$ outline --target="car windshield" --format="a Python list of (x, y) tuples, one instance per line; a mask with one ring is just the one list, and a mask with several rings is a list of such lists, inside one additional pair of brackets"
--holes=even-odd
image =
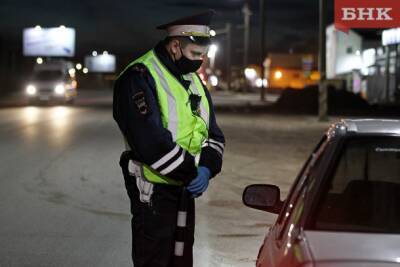
[(34, 74), (34, 80), (39, 81), (50, 81), (60, 79), (64, 78), (63, 77), (63, 72), (58, 70), (42, 70), (44, 71), (40, 71)]
[(327, 194), (325, 194), (321, 202), (315, 218), (314, 229), (319, 230), (383, 233), (400, 233), (400, 138), (392, 137), (384, 137), (374, 138), (373, 137), (358, 139), (350, 139), (345, 145), (330, 182)]

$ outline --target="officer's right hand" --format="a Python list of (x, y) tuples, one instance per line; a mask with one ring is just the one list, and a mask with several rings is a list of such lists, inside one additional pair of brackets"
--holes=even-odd
[(207, 190), (211, 173), (209, 169), (205, 167), (200, 166), (198, 169), (198, 174), (196, 178), (191, 181), (191, 182), (186, 188), (192, 195), (193, 197), (197, 197)]

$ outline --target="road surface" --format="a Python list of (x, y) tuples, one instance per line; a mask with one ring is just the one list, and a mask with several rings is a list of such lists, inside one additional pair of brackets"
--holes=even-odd
[[(0, 266), (58, 266), (120, 266), (132, 266), (130, 258), (130, 223), (129, 204), (117, 160), (123, 148), (122, 138), (112, 118), (110, 106), (105, 105), (80, 107), (53, 106), (0, 108)], [(195, 267), (218, 267), (223, 266), (246, 267), (253, 266), (261, 242), (269, 225), (275, 220), (276, 216), (243, 207), (240, 196), (246, 185), (254, 183), (277, 183), (285, 194), (304, 160), (326, 127), (326, 123), (317, 123), (315, 118), (309, 117), (254, 114), (226, 114), (218, 114), (218, 120), (226, 135), (225, 163), (221, 175), (212, 181), (209, 190), (197, 202), (197, 218), (195, 250)]]

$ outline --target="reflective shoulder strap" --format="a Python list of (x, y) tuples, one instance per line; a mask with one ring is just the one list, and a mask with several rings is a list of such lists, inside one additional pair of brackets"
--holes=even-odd
[(150, 62), (156, 73), (158, 77), (160, 84), (162, 88), (165, 92), (167, 96), (168, 108), (168, 129), (171, 133), (173, 138), (173, 141), (176, 141), (177, 135), (179, 118), (178, 116), (175, 97), (169, 85), (167, 78), (162, 70), (162, 68), (157, 61), (155, 57), (153, 57), (150, 61)]

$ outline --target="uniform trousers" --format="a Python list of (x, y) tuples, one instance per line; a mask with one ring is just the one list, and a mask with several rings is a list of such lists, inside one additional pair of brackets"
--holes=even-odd
[(183, 256), (178, 258), (174, 256), (174, 252), (177, 222), (177, 215), (182, 191), (182, 187), (160, 184), (155, 184), (153, 188), (153, 193), (149, 203), (144, 203), (139, 200), (139, 191), (136, 185), (135, 178), (131, 176), (129, 179), (125, 179), (126, 188), (130, 199), (132, 218), (131, 222), (132, 232), (132, 256), (134, 267), (193, 267), (193, 252), (195, 219), (195, 207), (194, 198), (187, 198), (187, 225), (184, 231), (184, 235), (185, 247)]

